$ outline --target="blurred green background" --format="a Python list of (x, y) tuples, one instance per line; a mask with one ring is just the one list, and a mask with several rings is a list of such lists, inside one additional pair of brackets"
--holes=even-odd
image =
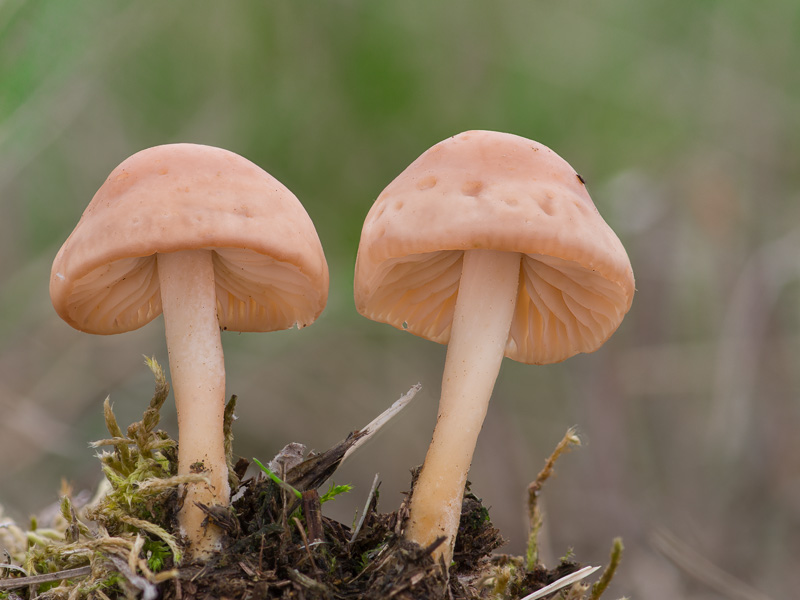
[[(586, 446), (563, 458), (545, 492), (544, 560), (552, 564), (571, 547), (583, 563), (605, 564), (612, 537), (622, 534), (628, 551), (611, 595), (653, 599), (788, 598), (800, 587), (800, 311), (800, 4), (795, 0), (618, 0), (379, 2), (0, 0), (0, 501), (6, 513), (21, 520), (54, 502), (62, 477), (79, 489), (94, 489), (101, 474), (87, 442), (103, 436), (101, 402), (109, 393), (122, 424), (139, 418), (153, 388), (142, 354), (167, 362), (161, 319), (131, 334), (99, 338), (75, 331), (58, 319), (48, 299), (49, 264), (95, 191), (118, 162), (144, 147), (182, 141), (218, 145), (243, 155), (272, 173), (300, 197), (318, 229), (331, 269), (330, 303), (317, 323), (302, 331), (224, 336), (229, 392), (239, 394), (236, 452), (266, 460), (291, 440), (323, 450), (372, 418), (419, 380), (425, 387), (414, 403), (335, 476), (357, 488), (325, 508), (346, 523), (363, 503), (375, 472), (382, 476), (381, 509), (394, 510), (408, 487), (410, 467), (422, 462), (434, 421), (445, 348), (359, 317), (352, 302), (352, 274), (362, 220), (382, 188), (427, 147), (464, 129), (497, 129), (536, 139), (562, 155), (582, 174), (600, 211), (628, 248), (639, 289), (631, 311), (612, 339), (596, 353), (542, 368), (505, 361), (469, 477), (516, 554), (524, 551), (525, 489), (568, 426), (578, 425)], [(174, 433), (175, 416), (167, 410), (162, 425)]]

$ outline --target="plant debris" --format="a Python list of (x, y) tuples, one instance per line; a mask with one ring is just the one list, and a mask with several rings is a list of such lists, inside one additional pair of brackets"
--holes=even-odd
[[(326, 452), (307, 455), (302, 444), (290, 444), (261, 471), (245, 479), (249, 460), (234, 461), (231, 427), (236, 398), (232, 397), (226, 408), (225, 431), (233, 500), (230, 507), (203, 507), (209, 521), (226, 531), (226, 549), (204, 564), (183, 562), (183, 541), (176, 532), (175, 513), (181, 501), (180, 486), (202, 475), (177, 476), (177, 443), (156, 426), (170, 388), (156, 360), (146, 360), (155, 377), (156, 391), (141, 420), (121, 431), (108, 398), (103, 406), (109, 438), (94, 443), (106, 479), (95, 497), (88, 501), (63, 488), (57, 517), (44, 528), (34, 518), (26, 530), (0, 517), (0, 599), (21, 600), (141, 599), (145, 600), (234, 599), (264, 598), (310, 600), (421, 600), (490, 598), (500, 600), (547, 597), (568, 600), (598, 599), (618, 565), (622, 547), (616, 540), (609, 567), (593, 588), (580, 580), (591, 572), (567, 558), (550, 570), (536, 560), (535, 539), (541, 517), (535, 505), (530, 508), (533, 524), (528, 558), (493, 553), (504, 543), (486, 508), (467, 485), (450, 576), (431, 556), (439, 541), (424, 549), (401, 537), (408, 510), (408, 497), (396, 512), (378, 512), (380, 484), (377, 476), (355, 529), (322, 515), (321, 505), (351, 487), (331, 485), (326, 493), (321, 488), (360, 439), (376, 430), (373, 424), (353, 433)], [(577, 439), (571, 429), (530, 489), (534, 503), (558, 455)]]

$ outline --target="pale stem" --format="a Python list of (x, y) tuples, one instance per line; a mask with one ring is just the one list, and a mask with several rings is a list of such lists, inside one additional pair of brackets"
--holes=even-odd
[(220, 547), (221, 531), (213, 525), (202, 526), (205, 515), (196, 503), (209, 506), (229, 504), (230, 493), (224, 445), (223, 422), (225, 398), (225, 370), (217, 313), (212, 254), (211, 250), (187, 250), (157, 255), (157, 260), (172, 385), (177, 409), (179, 437), (178, 454), (178, 475), (194, 473), (207, 477), (210, 483), (187, 483), (184, 503), (178, 515), (181, 531), (189, 540), (189, 557), (205, 559)]
[(444, 535), (445, 541), (434, 554), (434, 558), (443, 557), (445, 565), (450, 564), (459, 523), (464, 489), (475, 446), (504, 354), (518, 293), (521, 254), (488, 250), (467, 250), (464, 255), (462, 272), (444, 370), (438, 416), (431, 443), (412, 495), (409, 517), (405, 537), (425, 547)]

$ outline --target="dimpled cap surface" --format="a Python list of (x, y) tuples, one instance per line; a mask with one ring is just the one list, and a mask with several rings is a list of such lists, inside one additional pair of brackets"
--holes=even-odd
[(439, 343), (448, 343), (464, 250), (481, 248), (523, 253), (517, 304), (505, 355), (524, 363), (541, 364), (561, 361), (577, 353), (595, 351), (616, 329), (631, 306), (635, 283), (629, 259), (618, 237), (600, 216), (577, 172), (553, 151), (536, 142), (514, 135), (488, 131), (468, 131), (443, 141), (422, 154), (382, 192), (368, 214), (362, 232), (355, 272), (355, 299), (358, 312), (371, 319), (384, 322)]
[(328, 269), (317, 233), (306, 211), (294, 195), (276, 179), (251, 162), (227, 150), (194, 144), (171, 144), (139, 151), (115, 168), (88, 205), (76, 227), (57, 254), (51, 271), (50, 292), (55, 311), (71, 326), (90, 333), (113, 334), (138, 328), (161, 314), (161, 301), (155, 254), (192, 249), (212, 249), (216, 281), (218, 316), (221, 328), (239, 331), (270, 331), (311, 324), (324, 308), (328, 292)]

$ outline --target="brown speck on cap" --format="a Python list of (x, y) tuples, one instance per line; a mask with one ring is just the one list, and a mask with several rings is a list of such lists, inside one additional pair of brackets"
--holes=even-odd
[[(505, 355), (520, 362), (541, 364), (561, 361), (575, 354), (596, 350), (616, 329), (631, 306), (635, 283), (630, 262), (621, 242), (599, 214), (576, 171), (556, 153), (542, 144), (514, 135), (489, 131), (469, 131), (445, 140), (422, 154), (382, 192), (367, 216), (363, 229), (355, 273), (355, 297), (357, 309), (365, 316), (440, 343), (448, 343), (464, 249), (480, 248), (523, 253), (518, 300)], [(437, 183), (432, 187), (419, 185), (430, 180)]]

